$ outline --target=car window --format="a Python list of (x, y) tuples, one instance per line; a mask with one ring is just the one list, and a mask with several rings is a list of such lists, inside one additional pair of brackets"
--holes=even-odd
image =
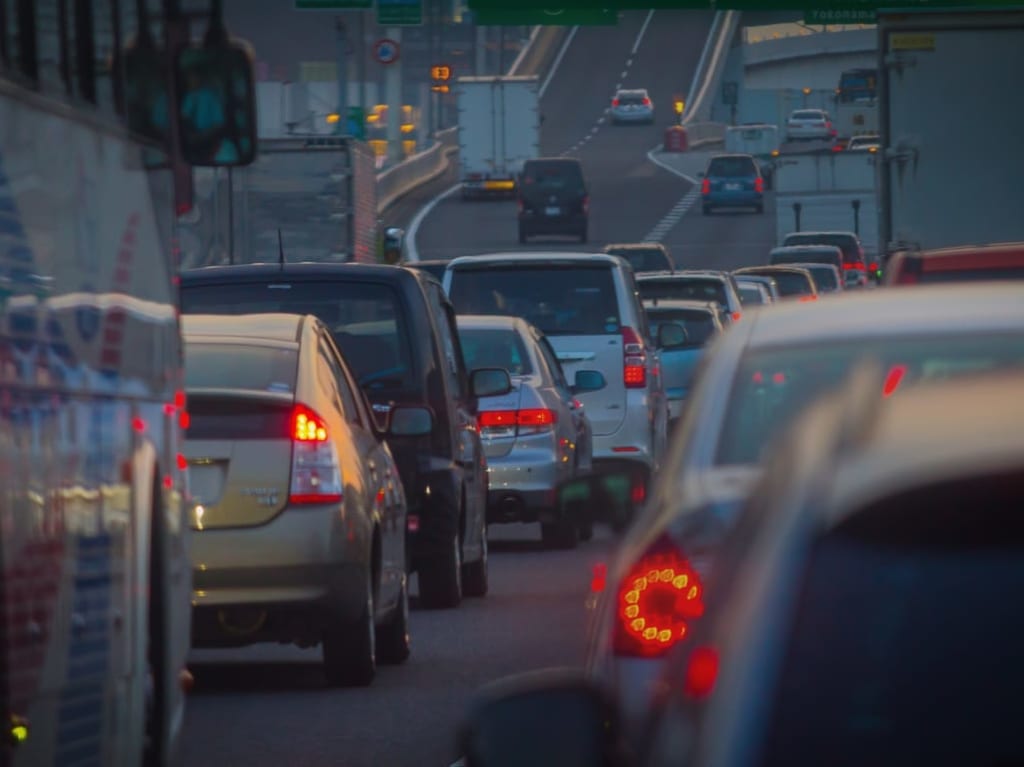
[(739, 286), (739, 295), (742, 304), (752, 305), (765, 304), (765, 298), (761, 289), (756, 285), (748, 283), (741, 283)]
[(988, 268), (956, 269), (925, 271), (916, 275), (918, 283), (942, 283), (968, 281), (1009, 280), (1017, 280), (1024, 279), (1024, 266), (1015, 268)]
[(619, 103), (622, 105), (641, 105), (647, 97), (643, 92), (620, 92), (618, 96)]
[(296, 347), (291, 347), (235, 343), (224, 343), (189, 340), (187, 336), (184, 347), (185, 365), (185, 382), (187, 388), (212, 388), (291, 393), (295, 391), (297, 375), (298, 353)]
[(698, 310), (680, 309), (682, 310), (648, 310), (648, 316), (653, 332), (656, 336), (659, 325), (666, 322), (676, 322), (683, 326), (687, 334), (687, 340), (686, 347), (697, 347), (705, 345), (717, 333), (717, 327), (714, 316), (706, 311)]
[(783, 245), (831, 245), (840, 248), (845, 262), (860, 261), (858, 244), (853, 237), (845, 235), (822, 233), (793, 233), (786, 236)]
[(833, 268), (821, 268), (814, 265), (809, 265), (808, 267), (812, 274), (815, 282), (819, 290), (832, 291), (838, 289), (839, 285), (837, 275), (837, 271)]
[(799, 272), (792, 272), (780, 271), (770, 274), (776, 283), (779, 295), (783, 297), (806, 295), (813, 292), (808, 276)]
[(792, 118), (800, 120), (821, 120), (825, 114), (819, 111), (805, 110), (801, 110), (792, 112)]
[(1024, 519), (1019, 515), (1020, 475), (997, 475), (970, 481), (951, 481), (896, 496), (848, 517), (815, 541), (798, 580), (795, 614), (784, 630), (780, 672), (769, 693), (768, 724), (756, 763), (764, 767), (787, 765), (1016, 764), (1022, 753), (1019, 729), (1020, 694), (1024, 681), (1017, 630), (1024, 622), (1021, 600), (1011, 597), (1024, 589)]
[(325, 360), (334, 381), (340, 400), (342, 409), (347, 420), (365, 428), (369, 427), (368, 415), (364, 411), (364, 403), (360, 393), (353, 390), (353, 386), (348, 377), (341, 359), (341, 355), (328, 335), (320, 338), (320, 351)]
[(752, 158), (746, 157), (717, 157), (710, 160), (705, 176), (718, 177), (749, 177), (757, 174), (757, 168)]
[(842, 250), (837, 251), (830, 248), (817, 250), (811, 249), (802, 249), (798, 251), (788, 251), (784, 250), (771, 252), (770, 260), (771, 264), (797, 264), (818, 263), (840, 265), (843, 261)]
[(244, 282), (231, 284), (185, 285), (181, 292), (182, 311), (189, 313), (235, 314), (259, 312), (313, 313), (328, 327), (361, 386), (376, 391), (416, 388), (414, 357), (411, 349), (409, 324), (399, 294), (390, 285), (364, 282), (348, 282), (327, 278), (320, 281), (283, 281), (279, 283)]
[(721, 279), (709, 278), (700, 278), (677, 277), (669, 279), (645, 279), (638, 282), (641, 297), (645, 300), (652, 299), (672, 299), (710, 301), (716, 302), (725, 308), (729, 307), (728, 298), (724, 283)]
[(572, 394), (569, 382), (566, 379), (563, 370), (555, 352), (550, 343), (545, 337), (542, 336), (537, 339), (537, 346), (548, 368), (551, 373), (556, 387), (567, 401), (572, 399)]
[(606, 265), (593, 267), (574, 263), (571, 267), (529, 264), (522, 266), (499, 266), (488, 268), (464, 268), (453, 271), (449, 292), (458, 313), (523, 317), (547, 335), (594, 335), (617, 334), (621, 333), (618, 303), (612, 268)]
[(1024, 340), (1014, 337), (960, 335), (941, 340), (927, 337), (868, 342), (852, 340), (846, 343), (810, 344), (796, 348), (766, 348), (748, 352), (738, 367), (728, 402), (717, 448), (716, 464), (750, 464), (759, 462), (762, 450), (781, 427), (791, 422), (799, 411), (818, 396), (836, 389), (860, 358), (874, 357), (889, 368), (888, 386), (896, 385), (893, 391), (900, 391), (915, 383), (1008, 367), (1024, 368)]
[(505, 328), (460, 328), (459, 333), (465, 365), (469, 370), (484, 368), (504, 368), (512, 375), (528, 375), (534, 372), (523, 340), (516, 330)]
[(534, 190), (548, 192), (557, 192), (564, 191), (578, 193), (584, 193), (584, 180), (579, 166), (574, 163), (547, 163), (526, 163), (520, 182), (524, 192)]
[(622, 257), (629, 262), (635, 272), (645, 272), (671, 270), (672, 264), (664, 251), (656, 248), (608, 248), (605, 252)]
[(465, 370), (464, 357), (457, 329), (455, 318), (439, 284), (433, 284), (428, 287), (428, 302), (435, 319), (441, 344), (442, 366), (449, 390), (453, 396), (465, 398), (469, 395), (468, 377)]

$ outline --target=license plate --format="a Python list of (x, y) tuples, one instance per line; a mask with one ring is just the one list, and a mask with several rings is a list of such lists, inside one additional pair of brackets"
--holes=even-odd
[(545, 214), (549, 216), (557, 216), (561, 214), (561, 208), (552, 206), (545, 208)]
[(727, 183), (724, 188), (729, 191), (736, 191), (740, 189), (740, 184), (736, 183)]

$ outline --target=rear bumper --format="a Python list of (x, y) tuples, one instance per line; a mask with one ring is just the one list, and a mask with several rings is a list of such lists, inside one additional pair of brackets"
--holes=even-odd
[(620, 123), (650, 123), (654, 118), (653, 110), (639, 111), (617, 111), (613, 109), (610, 114), (613, 122)]
[(553, 516), (556, 508), (556, 492), (561, 483), (571, 476), (570, 463), (561, 461), (552, 445), (522, 449), (516, 446), (508, 456), (488, 459), (488, 522), (535, 521)]
[(746, 207), (760, 205), (763, 201), (763, 194), (752, 190), (740, 190), (742, 191), (720, 192), (713, 192), (702, 197), (703, 204), (718, 207)]
[(461, 185), (461, 192), (464, 197), (503, 196), (514, 196), (517, 191), (517, 185), (513, 179), (488, 179), (484, 180), (462, 180)]
[(193, 643), (197, 646), (235, 646), (264, 641), (292, 640), (307, 633), (318, 638), (325, 610), (348, 621), (357, 618), (365, 603), (368, 547), (368, 532), (357, 526), (347, 526), (339, 506), (330, 505), (305, 509), (288, 509), (269, 523), (257, 527), (194, 531), (192, 539), (193, 587)]
[(554, 216), (546, 216), (534, 213), (523, 214), (519, 215), (519, 226), (526, 234), (552, 234), (569, 233), (574, 234), (584, 230), (587, 226), (588, 220), (587, 215), (582, 213)]

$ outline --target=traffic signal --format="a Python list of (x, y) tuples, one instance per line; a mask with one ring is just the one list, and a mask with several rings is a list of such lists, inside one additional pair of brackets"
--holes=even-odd
[(684, 111), (685, 107), (685, 102), (682, 98), (677, 98), (674, 102), (674, 110), (677, 115), (682, 115)]

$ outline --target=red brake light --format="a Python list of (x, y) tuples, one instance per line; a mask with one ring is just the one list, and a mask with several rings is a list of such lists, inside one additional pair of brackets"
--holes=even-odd
[(489, 430), (523, 434), (535, 433), (545, 431), (551, 428), (557, 422), (557, 414), (551, 409), (536, 409), (482, 411), (477, 416), (478, 427), (482, 431)]
[(738, 312), (732, 312), (731, 317), (733, 322), (738, 322), (742, 317), (742, 313)]
[(754, 180), (754, 188), (755, 192), (760, 193), (764, 193), (764, 182), (763, 178), (759, 177)]
[(817, 295), (811, 294), (806, 294), (799, 297), (799, 302), (813, 302), (817, 300)]
[(523, 409), (518, 411), (517, 418), (517, 425), (529, 427), (540, 426), (548, 426), (554, 424), (557, 419), (557, 415), (554, 410), (546, 409)]
[(698, 575), (669, 537), (663, 536), (654, 543), (623, 579), (616, 594), (616, 610), (613, 643), (614, 652), (619, 656), (648, 657), (661, 656), (687, 635), (690, 623), (704, 613), (703, 588)]
[(687, 695), (693, 698), (703, 698), (712, 692), (716, 681), (719, 667), (719, 657), (717, 651), (710, 647), (699, 647), (694, 649), (687, 661), (684, 683), (684, 690)]
[(494, 428), (509, 428), (516, 425), (516, 411), (512, 410), (503, 410), (499, 411), (483, 411), (478, 414), (478, 425), (481, 429)]
[(844, 147), (840, 144), (833, 144), (832, 147), (832, 151), (835, 152), (839, 152), (843, 151)]
[(646, 388), (646, 368), (647, 360), (642, 340), (635, 330), (624, 326), (621, 331), (623, 343), (624, 364), (623, 381), (626, 388)]
[(582, 201), (582, 210), (584, 214), (589, 214), (589, 195), (585, 195)]
[(711, 192), (711, 184), (710, 179), (704, 178), (702, 181), (702, 195), (709, 195)]
[(642, 101), (643, 105), (646, 106), (650, 106), (651, 102), (650, 98), (645, 97)]
[(616, 107), (620, 105), (620, 100), (617, 98), (613, 98), (612, 103), (612, 107)]
[(897, 390), (907, 371), (906, 365), (895, 365), (889, 371), (883, 386), (883, 397), (889, 397)]
[(340, 467), (334, 443), (328, 440), (328, 426), (316, 412), (302, 405), (296, 405), (292, 417), (292, 465), (289, 504), (319, 504), (336, 503), (342, 500), (343, 490)]

